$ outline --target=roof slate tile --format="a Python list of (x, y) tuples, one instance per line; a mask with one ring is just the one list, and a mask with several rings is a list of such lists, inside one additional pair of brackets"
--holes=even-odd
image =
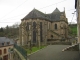
[(45, 14), (41, 12), (36, 9), (33, 9), (29, 14), (25, 16), (22, 20), (33, 19), (42, 19), (52, 21), (56, 20), (57, 21), (61, 20), (60, 19), (61, 14), (64, 14), (57, 9), (59, 8), (57, 8), (50, 14)]

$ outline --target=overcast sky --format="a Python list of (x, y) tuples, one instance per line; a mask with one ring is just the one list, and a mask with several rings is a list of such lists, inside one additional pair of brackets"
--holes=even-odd
[(76, 23), (76, 14), (74, 14), (74, 18), (72, 20), (73, 15), (72, 12), (73, 14), (75, 10), (74, 6), (75, 4), (75, 0), (0, 0), (0, 27), (5, 27), (7, 25), (11, 26), (12, 25), (16, 23), (20, 23), (22, 18), (26, 16), (24, 15), (27, 15), (30, 11), (34, 9), (34, 8), (40, 10), (38, 11), (43, 11), (41, 12), (48, 14), (46, 13), (50, 13), (53, 12), (56, 7), (61, 11), (64, 11), (64, 7), (65, 7), (66, 15), (68, 19), (68, 22)]

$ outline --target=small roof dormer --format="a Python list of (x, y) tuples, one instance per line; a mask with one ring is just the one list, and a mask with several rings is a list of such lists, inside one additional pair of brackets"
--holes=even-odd
[(0, 46), (7, 46), (15, 44), (14, 43), (14, 42), (11, 41), (13, 40), (5, 37), (0, 37)]

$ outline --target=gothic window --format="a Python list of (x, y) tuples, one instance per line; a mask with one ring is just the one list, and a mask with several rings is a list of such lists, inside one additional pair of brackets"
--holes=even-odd
[(29, 22), (27, 22), (26, 30), (29, 30)]
[(42, 22), (40, 22), (40, 41), (43, 42), (42, 35)]
[(33, 22), (33, 29), (36, 29), (36, 22)]
[(33, 43), (36, 43), (36, 22), (33, 22)]
[(50, 26), (50, 25), (48, 22), (48, 30)]
[(55, 27), (56, 30), (57, 28), (57, 24), (56, 23), (54, 27)]

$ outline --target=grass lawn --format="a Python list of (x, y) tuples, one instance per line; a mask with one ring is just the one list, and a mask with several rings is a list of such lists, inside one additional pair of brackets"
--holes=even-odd
[(27, 54), (30, 54), (39, 50), (47, 46), (41, 46), (40, 48), (38, 47), (32, 47), (32, 49), (31, 50), (26, 48), (24, 49), (27, 50)]
[(71, 28), (72, 35), (77, 35), (77, 26), (73, 26), (69, 28)]

